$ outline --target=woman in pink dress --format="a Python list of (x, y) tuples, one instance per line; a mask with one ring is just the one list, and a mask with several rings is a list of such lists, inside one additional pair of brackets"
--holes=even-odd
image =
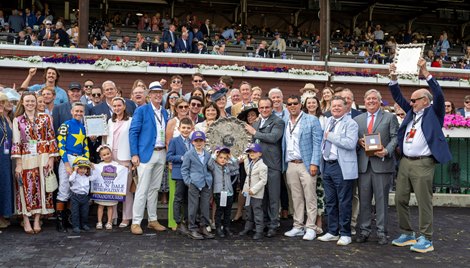
[[(11, 156), (16, 162), (15, 174), (16, 186), (16, 195), (17, 213), (23, 216), (24, 224), (24, 231), (29, 234), (38, 233), (41, 231), (40, 220), (40, 216), (50, 214), (54, 212), (52, 193), (47, 193), (45, 187), (45, 178), (49, 172), (53, 169), (54, 159), (58, 154), (57, 145), (51, 119), (47, 114), (37, 113), (36, 109), (37, 105), (37, 100), (34, 92), (25, 92), (21, 97), (15, 113), (15, 117), (13, 121), (13, 135)], [(32, 229), (29, 218), (34, 215), (34, 226)]]
[(132, 168), (131, 159), (129, 137), (129, 129), (132, 118), (128, 116), (128, 115), (124, 98), (120, 97), (116, 97), (112, 100), (113, 112), (112, 118), (109, 119), (108, 124), (108, 136), (103, 141), (109, 145), (112, 150), (113, 160), (126, 167), (129, 169), (129, 173), (127, 185), (126, 197), (123, 206), (123, 210), (122, 221), (119, 226), (120, 228), (124, 228), (128, 226), (130, 221), (132, 218), (133, 194), (130, 190), (132, 182), (132, 176), (130, 172)]

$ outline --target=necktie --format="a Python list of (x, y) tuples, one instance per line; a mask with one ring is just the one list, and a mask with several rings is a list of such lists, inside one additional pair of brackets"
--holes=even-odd
[(188, 139), (185, 139), (184, 141), (186, 148), (187, 151), (191, 150), (190, 149), (190, 144)]
[(368, 134), (371, 134), (373, 132), (374, 118), (374, 113), (373, 115), (372, 113), (371, 118), (368, 125)]
[[(329, 159), (328, 158), (331, 153), (331, 151), (332, 143), (330, 141), (326, 140), (325, 141), (324, 146), (323, 155), (325, 159)], [(333, 119), (331, 123), (330, 122), (330, 127), (328, 131), (329, 132), (335, 131), (334, 130), (334, 129), (338, 121)]]

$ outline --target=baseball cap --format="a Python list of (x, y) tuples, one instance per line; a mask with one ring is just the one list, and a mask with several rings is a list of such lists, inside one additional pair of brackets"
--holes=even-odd
[(261, 147), (259, 144), (255, 143), (251, 143), (251, 145), (250, 143), (245, 151), (246, 152), (251, 152), (249, 151), (258, 152), (262, 152)]
[(149, 90), (153, 91), (154, 90), (163, 90), (161, 85), (160, 82), (156, 81), (152, 82), (151, 82), (149, 86)]
[(205, 141), (206, 140), (206, 136), (205, 136), (204, 132), (200, 131), (196, 131), (192, 134), (191, 139), (191, 141), (198, 140), (196, 139), (201, 139)]
[(216, 151), (220, 152), (224, 152), (230, 154), (230, 148), (223, 146), (217, 146), (215, 150)]
[(69, 90), (77, 89), (81, 89), (81, 87), (80, 83), (76, 82), (71, 82), (69, 85)]
[(76, 157), (73, 163), (74, 168), (75, 166), (82, 167), (86, 167), (90, 168), (90, 162), (87, 158), (83, 157)]

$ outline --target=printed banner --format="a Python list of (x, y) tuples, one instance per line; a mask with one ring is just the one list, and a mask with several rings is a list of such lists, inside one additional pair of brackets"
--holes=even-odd
[(95, 168), (94, 172), (98, 172), (98, 178), (94, 181), (92, 181), (91, 188), (91, 200), (116, 201), (122, 202), (126, 200), (125, 199), (127, 188), (128, 168), (118, 164), (118, 163), (114, 161), (110, 163), (104, 163), (94, 164)]

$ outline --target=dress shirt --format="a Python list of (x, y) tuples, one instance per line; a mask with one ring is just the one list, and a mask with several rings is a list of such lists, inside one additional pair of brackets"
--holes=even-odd
[(470, 111), (466, 111), (465, 109), (465, 118), (470, 118)]
[(201, 153), (200, 154), (197, 150), (196, 152), (201, 163), (204, 164), (204, 151), (203, 149)]
[(157, 128), (156, 129), (156, 134), (157, 132), (155, 146), (158, 147), (165, 147), (165, 129), (164, 118), (162, 114), (162, 108), (161, 104), (159, 109), (158, 109), (151, 103), (154, 114), (155, 119)]
[(70, 190), (74, 193), (83, 195), (85, 194), (89, 194), (90, 186), (90, 181), (92, 181), (96, 180), (96, 172), (93, 172), (93, 170), (91, 170), (91, 174), (90, 176), (82, 175), (79, 174), (75, 171), (71, 174), (69, 180), (71, 184)]
[[(368, 127), (371, 119), (372, 119), (372, 114), (368, 112), (367, 111), (368, 116), (367, 117), (367, 122), (366, 126)], [(377, 117), (379, 110), (379, 109), (373, 114), (374, 116), (374, 123), (373, 121), (374, 125), (373, 125), (374, 127), (377, 119)]]
[(286, 127), (285, 136), (286, 134), (286, 152), (287, 150), (286, 161), (289, 162), (295, 160), (301, 160), (300, 148), (299, 144), (300, 136), (300, 127), (302, 123), (302, 118), (298, 116), (295, 121), (297, 122), (295, 122), (289, 121)]
[[(331, 132), (337, 134), (342, 124), (342, 120), (344, 117), (344, 116), (338, 119), (333, 118), (330, 120), (330, 124), (324, 129), (327, 130), (328, 130), (334, 122), (334, 121), (338, 121), (337, 122), (333, 131)], [(324, 159), (327, 160), (337, 160), (338, 158), (338, 150), (337, 146), (333, 143), (331, 145), (331, 150), (328, 159)], [(346, 114), (345, 116), (347, 116)], [(323, 152), (322, 153), (323, 155)]]
[(405, 134), (405, 138), (403, 140), (403, 153), (407, 156), (412, 157), (425, 156), (429, 156), (432, 154), (430, 149), (428, 145), (421, 126), (422, 122), (422, 117), (424, 113), (424, 109), (415, 114), (415, 120), (420, 119), (415, 125), (416, 132), (413, 139), (411, 143), (406, 142), (407, 138), (406, 138), (411, 129), (413, 124), (413, 120), (409, 122), (406, 128)]
[(259, 125), (259, 128), (262, 128), (264, 125), (267, 119), (268, 118), (265, 118), (261, 117), (261, 121)]

